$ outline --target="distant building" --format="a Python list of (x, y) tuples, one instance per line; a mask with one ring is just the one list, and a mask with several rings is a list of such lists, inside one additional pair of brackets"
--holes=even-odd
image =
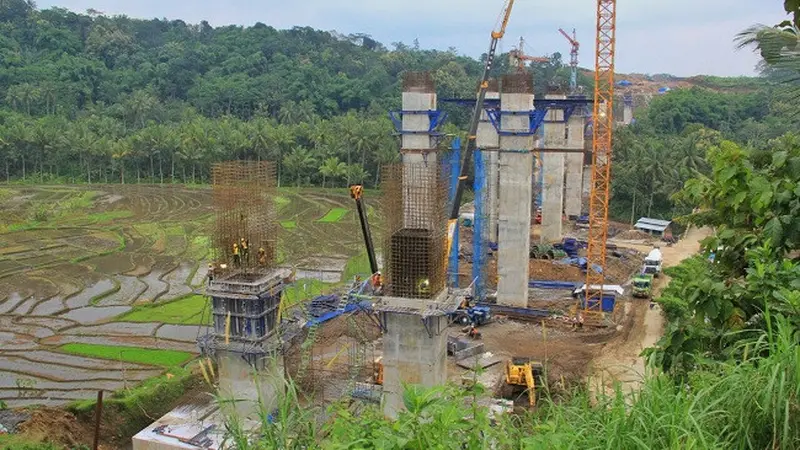
[(666, 236), (668, 237), (672, 235), (671, 228), (671, 221), (641, 217), (634, 226), (635, 229), (657, 236)]

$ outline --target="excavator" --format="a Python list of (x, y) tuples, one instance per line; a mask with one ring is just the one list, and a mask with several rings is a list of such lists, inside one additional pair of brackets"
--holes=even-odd
[(512, 395), (516, 397), (520, 388), (524, 389), (528, 393), (530, 407), (535, 407), (537, 396), (537, 389), (543, 385), (543, 379), (544, 369), (543, 364), (526, 357), (515, 357), (506, 362), (505, 373), (505, 382)]

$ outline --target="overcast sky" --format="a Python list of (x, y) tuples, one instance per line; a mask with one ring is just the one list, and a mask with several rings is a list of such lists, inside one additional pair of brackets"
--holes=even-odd
[[(416, 38), (423, 48), (445, 49), (452, 47), (470, 56), (478, 56), (487, 50), (490, 32), (502, 7), (502, 0), (238, 0), (224, 1), (202, 0), (38, 0), (39, 8), (58, 6), (82, 12), (91, 7), (109, 15), (122, 14), (138, 18), (179, 18), (191, 24), (206, 20), (214, 26), (230, 24), (251, 25), (258, 21), (279, 29), (300, 25), (345, 33), (367, 33), (386, 45), (400, 41), (410, 44)], [(701, 74), (726, 75), (753, 75), (758, 58), (750, 51), (736, 51), (733, 39), (738, 32), (756, 23), (773, 25), (785, 19), (781, 0), (622, 0), (618, 2), (617, 72), (666, 73), (682, 76)], [(593, 63), (596, 0), (516, 0), (506, 37), (500, 48), (504, 51), (511, 49), (522, 35), (526, 39), (526, 54), (542, 55), (560, 51), (568, 61), (569, 45), (558, 32), (559, 26), (569, 30), (576, 27), (582, 45), (581, 66), (591, 67)]]

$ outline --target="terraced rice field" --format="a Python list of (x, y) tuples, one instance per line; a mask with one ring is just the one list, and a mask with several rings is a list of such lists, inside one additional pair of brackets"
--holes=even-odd
[[(210, 189), (191, 189), (180, 187), (100, 185), (96, 186), (2, 187), (0, 226), (0, 399), (12, 407), (35, 404), (58, 405), (94, 396), (97, 389), (116, 390), (130, 387), (146, 379), (160, 374), (168, 364), (183, 362), (186, 355), (196, 355), (195, 341), (209, 320), (202, 291), (206, 273), (210, 226), (213, 218)], [(285, 190), (276, 201), (279, 220), (285, 225), (279, 228), (279, 259), (282, 264), (298, 266), (321, 255), (346, 262), (350, 277), (363, 247), (358, 223), (348, 193), (313, 190)]]

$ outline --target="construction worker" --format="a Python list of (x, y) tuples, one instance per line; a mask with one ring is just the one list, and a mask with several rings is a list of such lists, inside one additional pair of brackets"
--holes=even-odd
[(373, 292), (376, 293), (380, 292), (382, 284), (382, 279), (381, 272), (379, 271), (372, 275), (371, 279), (372, 289), (373, 287)]
[(584, 318), (582, 314), (580, 313), (578, 313), (578, 320), (577, 325), (578, 329), (581, 329), (583, 326), (584, 322)]
[(258, 250), (258, 264), (264, 267), (267, 263), (267, 258), (265, 249), (261, 246)]
[(242, 255), (243, 258), (245, 262), (249, 262), (249, 249), (248, 240), (247, 242), (243, 236), (240, 240), (240, 244)]
[(419, 296), (425, 296), (429, 295), (430, 289), (430, 283), (429, 279), (426, 278), (421, 280), (420, 281), (417, 286), (417, 291)]
[(241, 263), (240, 251), (238, 243), (234, 242), (233, 245), (232, 249), (233, 253), (233, 261), (235, 266), (240, 267)]
[(211, 283), (212, 283), (215, 276), (215, 273), (216, 269), (213, 263), (209, 263), (208, 266), (208, 271), (207, 276), (209, 285)]
[(471, 325), (469, 330), (468, 332), (468, 336), (472, 339), (479, 339), (481, 336), (480, 332), (477, 329), (474, 324), (472, 325)]

